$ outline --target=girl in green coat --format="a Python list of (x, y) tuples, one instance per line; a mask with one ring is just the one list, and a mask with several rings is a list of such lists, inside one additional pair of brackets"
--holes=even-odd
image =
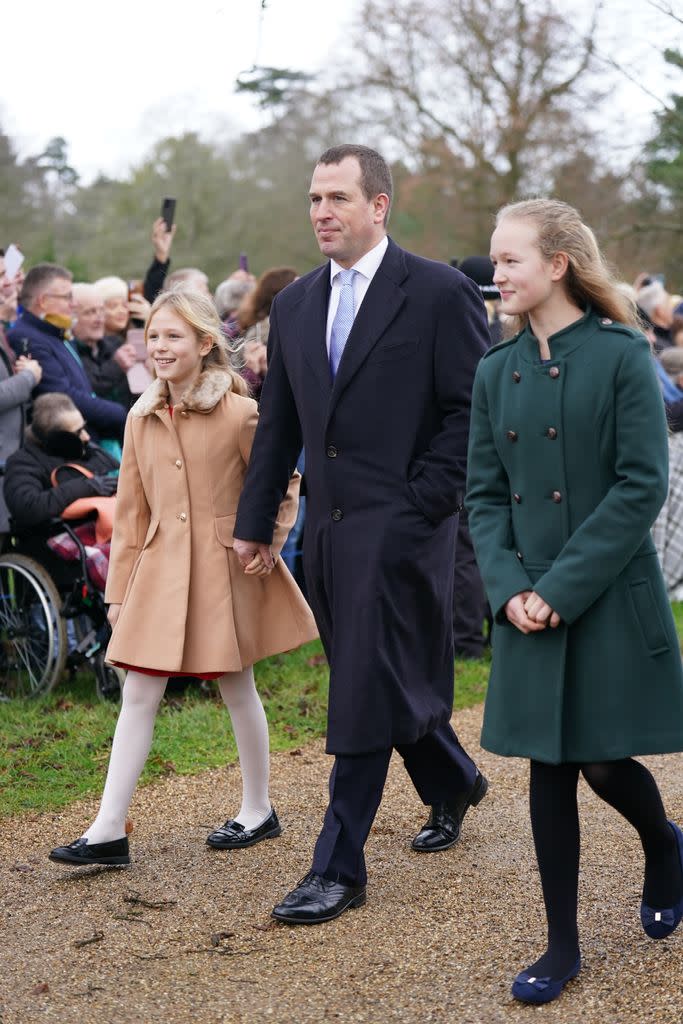
[(487, 352), (478, 369), (473, 394), (467, 505), (477, 557), (497, 625), (493, 635), (493, 658), (481, 744), (497, 754), (529, 758), (531, 821), (548, 922), (548, 949), (515, 979), (514, 997), (532, 1003), (549, 1002), (580, 969), (577, 909), (579, 859), (578, 778), (581, 773), (595, 793), (621, 813), (639, 833), (646, 859), (640, 921), (649, 937), (662, 938), (674, 931), (683, 916), (683, 832), (667, 818), (654, 777), (632, 756), (683, 750), (683, 674), (675, 629), (650, 531), (667, 490), (667, 433), (662, 401), (647, 342), (639, 331), (635, 311), (613, 284), (593, 235), (574, 209), (556, 200), (530, 200), (500, 210), (490, 248), (504, 313), (516, 319), (517, 335)]

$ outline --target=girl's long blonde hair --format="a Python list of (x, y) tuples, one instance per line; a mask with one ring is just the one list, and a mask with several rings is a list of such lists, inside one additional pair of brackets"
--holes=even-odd
[[(529, 199), (501, 207), (496, 216), (496, 227), (503, 219), (510, 218), (530, 220), (536, 226), (538, 237), (537, 243), (543, 257), (548, 261), (559, 252), (566, 253), (569, 266), (563, 281), (571, 299), (582, 309), (590, 305), (599, 316), (640, 329), (642, 327), (635, 303), (617, 287), (617, 281), (610, 270), (592, 231), (582, 220), (577, 210), (564, 202), (553, 199)], [(514, 323), (514, 333), (526, 327), (529, 321), (528, 314), (524, 313), (510, 318)]]
[(161, 307), (168, 306), (194, 331), (198, 339), (209, 337), (213, 343), (211, 349), (202, 359), (201, 370), (219, 369), (227, 373), (231, 378), (231, 390), (241, 395), (249, 395), (248, 385), (236, 369), (235, 353), (231, 350), (224, 334), (213, 300), (202, 292), (190, 289), (182, 284), (159, 294), (152, 305), (145, 329), (145, 340), (154, 315)]

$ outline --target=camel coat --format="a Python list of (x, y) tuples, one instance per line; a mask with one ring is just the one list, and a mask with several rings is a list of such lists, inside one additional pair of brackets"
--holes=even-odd
[[(240, 670), (263, 658), (295, 648), (317, 636), (313, 617), (300, 591), (281, 559), (266, 579), (246, 576), (233, 550), (233, 525), (258, 418), (256, 403), (231, 391), (231, 377), (221, 369), (206, 370), (170, 415), (167, 386), (157, 379), (135, 403), (127, 420), (105, 601), (123, 605), (106, 654), (109, 661), (172, 673), (204, 674)], [(272, 549), (278, 554), (296, 518), (300, 477), (295, 474), (280, 508)]]

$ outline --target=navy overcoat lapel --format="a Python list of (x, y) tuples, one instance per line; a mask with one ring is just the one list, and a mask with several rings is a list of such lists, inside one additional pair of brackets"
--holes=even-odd
[(401, 284), (408, 274), (402, 250), (389, 238), (389, 245), (382, 261), (370, 284), (356, 316), (342, 356), (332, 390), (329, 411), (330, 415), (340, 396), (382, 335), (393, 321), (407, 298)]
[(301, 326), (301, 341), (304, 353), (322, 390), (325, 400), (329, 398), (332, 388), (330, 368), (326, 345), (326, 331), (330, 286), (330, 275), (329, 262), (321, 267), (318, 274), (312, 278), (299, 307), (299, 322)]

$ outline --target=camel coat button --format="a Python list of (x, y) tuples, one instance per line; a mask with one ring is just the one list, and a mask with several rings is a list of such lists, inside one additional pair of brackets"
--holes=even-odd
[(187, 514), (183, 512), (177, 514), (177, 518), (182, 522), (185, 522), (187, 519)]
[(179, 458), (177, 461), (176, 459), (175, 466), (179, 469), (183, 468), (182, 467), (182, 462)]

